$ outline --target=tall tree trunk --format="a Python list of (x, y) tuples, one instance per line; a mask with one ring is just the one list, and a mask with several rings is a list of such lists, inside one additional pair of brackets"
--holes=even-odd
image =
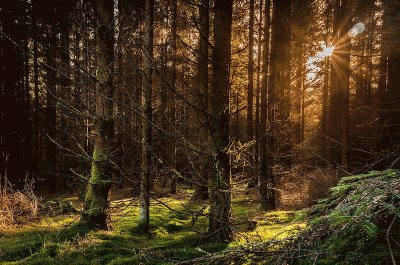
[(108, 226), (109, 213), (108, 215), (109, 201), (109, 195), (111, 187), (111, 179), (113, 170), (112, 161), (114, 130), (113, 103), (113, 98), (114, 88), (113, 83), (114, 61), (114, 1), (110, 0), (99, 0), (93, 2), (96, 21), (96, 51), (97, 67), (96, 71), (97, 75), (96, 90), (96, 110), (94, 143), (94, 147), (90, 177), (85, 196), (84, 208), (81, 220), (91, 229), (106, 229)]
[(144, 62), (143, 107), (144, 118), (143, 123), (142, 148), (142, 168), (140, 190), (140, 204), (139, 227), (143, 232), (148, 233), (150, 228), (150, 198), (151, 176), (152, 141), (152, 90), (153, 56), (153, 35), (154, 13), (154, 0), (145, 0), (145, 12), (144, 29), (145, 33), (144, 38)]
[(295, 72), (294, 81), (295, 85), (293, 103), (294, 114), (293, 133), (293, 139), (296, 146), (297, 152), (296, 158), (300, 158), (300, 152), (299, 148), (302, 141), (302, 134), (303, 102), (305, 86), (305, 75), (306, 77), (305, 68), (305, 46), (307, 29), (309, 24), (309, 20), (307, 14), (311, 13), (310, 4), (308, 0), (300, 0), (295, 3), (294, 8), (294, 12), (295, 20), (293, 30), (294, 47), (294, 51), (293, 58), (294, 56)]
[[(322, 112), (320, 124), (321, 136), (320, 142), (321, 154), (324, 159), (328, 159), (328, 148), (329, 144), (328, 133), (328, 109), (329, 91), (330, 65), (331, 67), (330, 61), (330, 57), (326, 56), (324, 59), (324, 76), (322, 96)], [(328, 0), (325, 12), (326, 21), (325, 19), (325, 43), (326, 47), (330, 47), (332, 45), (331, 40), (332, 34), (331, 29), (332, 19), (331, 14), (332, 8), (332, 4)]]
[[(176, 194), (177, 190), (177, 186), (176, 163), (176, 143), (175, 139), (176, 131), (176, 104), (175, 95), (171, 100), (172, 105), (171, 108), (171, 117), (173, 124), (173, 130), (174, 132), (173, 139), (170, 139), (169, 144), (169, 150), (168, 150), (170, 162), (169, 165), (171, 168), (170, 172), (171, 176), (171, 185), (170, 190), (171, 194)], [(176, 84), (177, 60), (177, 18), (178, 20), (177, 14), (178, 10), (177, 9), (177, 0), (173, 0), (172, 7), (172, 37), (171, 43), (172, 47), (172, 60), (171, 83), (172, 87), (175, 91), (177, 88)]]
[(334, 37), (333, 42), (335, 45), (335, 50), (331, 59), (331, 82), (329, 104), (329, 127), (330, 139), (332, 143), (329, 151), (330, 155), (330, 161), (337, 165), (340, 164), (343, 168), (348, 168), (348, 147), (349, 143), (348, 139), (349, 127), (349, 89), (350, 67), (350, 62), (351, 40), (348, 33), (351, 28), (351, 17), (352, 19), (351, 1), (349, 0), (342, 1), (336, 0), (334, 8)]
[[(254, 0), (250, 0), (249, 6), (250, 10), (249, 19), (249, 42), (248, 65), (248, 76), (247, 99), (247, 139), (249, 142), (254, 140), (254, 128), (253, 113), (254, 91), (254, 11), (255, 7)], [(253, 171), (254, 163), (254, 148), (252, 148), (249, 153), (249, 162), (247, 174), (250, 179), (250, 183), (249, 186), (252, 187), (256, 186), (257, 182), (257, 176), (254, 175), (254, 169)]]
[[(70, 29), (69, 14), (66, 14), (63, 21), (60, 26), (60, 59), (62, 70), (60, 73), (60, 98), (65, 102), (69, 102), (71, 99), (71, 78), (70, 55)], [(67, 177), (71, 164), (71, 159), (68, 155), (64, 155), (61, 162), (62, 164), (59, 169), (61, 174), (59, 180), (61, 186), (68, 188), (68, 181)], [(63, 115), (60, 119), (60, 128), (71, 128), (72, 124), (68, 115)], [(70, 142), (69, 134), (65, 132), (62, 132), (62, 137), (60, 137), (61, 144), (64, 146), (70, 146)]]
[[(390, 51), (389, 48), (388, 37), (387, 30), (390, 16), (388, 11), (384, 10), (383, 14), (381, 31), (380, 54), (379, 73), (378, 96), (379, 118), (379, 123), (381, 128), (380, 135), (380, 140), (379, 147), (382, 151), (387, 148), (389, 143), (388, 136), (388, 127), (386, 126), (387, 112), (387, 100), (387, 88), (388, 66), (388, 56)], [(387, 165), (383, 165), (384, 168)]]
[(268, 91), (269, 66), (270, 44), (271, 8), (271, 0), (266, 0), (265, 4), (264, 33), (262, 73), (261, 90), (261, 97), (260, 106), (261, 110), (260, 125), (260, 184), (261, 206), (263, 210), (269, 210), (273, 209), (275, 204), (271, 188), (273, 173), (272, 168), (273, 150), (266, 149), (273, 147), (273, 143), (267, 141), (271, 140), (268, 135), (272, 132), (267, 132), (267, 125), (268, 113), (270, 116), (273, 111), (273, 106), (270, 97), (269, 105), (267, 105)]
[(0, 4), (0, 23), (1, 27), (0, 40), (0, 67), (1, 71), (0, 86), (0, 168), (0, 184), (4, 184), (4, 176), (7, 176), (9, 181), (14, 184), (22, 181), (26, 173), (30, 173), (28, 168), (26, 168), (28, 157), (24, 154), (30, 151), (30, 146), (25, 144), (28, 139), (26, 139), (27, 133), (29, 126), (26, 91), (26, 87), (24, 87), (24, 58), (19, 47), (23, 47), (27, 38), (26, 29), (18, 19), (25, 17), (26, 3), (22, 1), (2, 1)]
[(46, 86), (47, 84), (46, 99), (47, 103), (46, 110), (46, 124), (47, 142), (46, 146), (47, 182), (49, 191), (53, 193), (57, 191), (58, 181), (58, 175), (56, 166), (57, 160), (57, 150), (55, 142), (57, 141), (56, 137), (57, 117), (56, 109), (57, 99), (57, 80), (56, 49), (57, 41), (55, 24), (49, 26), (47, 34), (48, 42), (48, 46), (46, 52), (46, 62), (47, 66), (46, 77)]
[(215, 0), (214, 35), (214, 46), (212, 58), (213, 66), (212, 89), (210, 101), (210, 113), (211, 111), (210, 131), (214, 144), (215, 152), (214, 156), (212, 176), (210, 178), (210, 187), (211, 191), (209, 221), (209, 234), (212, 239), (216, 241), (228, 241), (232, 240), (233, 236), (231, 225), (231, 185), (229, 147), (229, 119), (230, 115), (229, 110), (229, 69), (231, 58), (232, 11), (233, 7), (233, 0)]
[(256, 94), (255, 98), (256, 100), (255, 122), (254, 126), (255, 136), (255, 155), (254, 157), (255, 161), (256, 179), (257, 184), (261, 183), (260, 182), (260, 102), (261, 76), (261, 72), (262, 64), (261, 66), (262, 58), (262, 49), (263, 45), (262, 40), (263, 30), (262, 32), (263, 18), (263, 4), (264, 0), (260, 0), (259, 7), (259, 13), (258, 36), (258, 41), (257, 56), (258, 54), (257, 63), (257, 75), (256, 90)]
[(33, 156), (33, 169), (36, 175), (40, 167), (40, 161), (39, 156), (40, 152), (39, 148), (40, 144), (39, 141), (40, 127), (40, 119), (39, 88), (39, 84), (38, 49), (38, 26), (37, 7), (36, 2), (33, 2), (33, 20), (32, 24), (33, 28), (33, 58), (34, 80), (34, 110), (35, 108), (34, 117), (34, 125)]
[(291, 151), (292, 147), (290, 119), (290, 61), (291, 39), (291, 26), (290, 11), (288, 12), (288, 7), (291, 7), (291, 0), (281, 0), (274, 2), (273, 8), (271, 50), (271, 66), (269, 84), (269, 89), (273, 95), (270, 96), (269, 105), (274, 107), (276, 113), (269, 115), (270, 123), (272, 127), (278, 157), (286, 166), (290, 166), (291, 162)]
[[(400, 6), (397, 0), (383, 0), (384, 12), (387, 12), (387, 29), (385, 29), (388, 33), (386, 38), (388, 42), (387, 79), (387, 95), (388, 115), (386, 123), (388, 130), (388, 145), (391, 147), (400, 145), (400, 117), (398, 108), (400, 101), (400, 50), (399, 46), (400, 40), (400, 18), (399, 20)], [(391, 160), (398, 161), (398, 152)], [(394, 165), (393, 163), (391, 166), (398, 168), (400, 167), (398, 162)]]
[[(199, 11), (200, 16), (199, 21), (199, 49), (197, 71), (197, 83), (199, 95), (198, 102), (198, 108), (200, 109), (199, 118), (201, 125), (200, 138), (202, 150), (208, 150), (209, 148), (207, 143), (208, 107), (208, 65), (209, 60), (208, 56), (209, 46), (209, 0), (201, 0)], [(208, 156), (200, 154), (201, 157), (200, 162), (200, 174), (196, 181), (197, 183), (193, 197), (194, 200), (204, 200), (208, 199), (208, 180), (209, 178), (208, 173), (210, 165), (210, 159)]]

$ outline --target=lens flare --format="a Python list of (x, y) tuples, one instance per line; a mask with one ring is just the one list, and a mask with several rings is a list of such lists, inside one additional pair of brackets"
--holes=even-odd
[(355, 24), (352, 29), (349, 30), (348, 35), (349, 37), (353, 38), (360, 34), (364, 32), (365, 28), (365, 24), (361, 22), (360, 22), (356, 24)]
[(323, 51), (320, 54), (321, 57), (328, 57), (332, 56), (333, 53), (335, 48), (334, 46), (329, 46), (331, 47), (325, 47)]
[(360, 22), (356, 24), (355, 24), (354, 28), (356, 29), (358, 34), (360, 34), (364, 32), (365, 28), (365, 24), (361, 22)]

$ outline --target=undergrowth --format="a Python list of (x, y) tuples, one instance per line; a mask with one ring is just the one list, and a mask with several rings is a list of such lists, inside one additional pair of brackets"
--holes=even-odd
[(13, 229), (17, 226), (29, 222), (36, 220), (39, 216), (41, 200), (40, 198), (36, 196), (33, 190), (33, 181), (26, 179), (25, 180), (23, 189), (21, 190), (14, 189), (7, 179), (0, 176), (0, 231), (2, 230)]
[(278, 237), (259, 243), (246, 244), (236, 248), (188, 261), (182, 264), (231, 264), (306, 265), (350, 265), (361, 264), (365, 265), (396, 264), (400, 261), (400, 171), (388, 170), (381, 172), (374, 172), (342, 178), (338, 185), (331, 189), (331, 196), (321, 200), (311, 208), (302, 212), (303, 218), (306, 218), (308, 225), (297, 233), (290, 233), (280, 238)]
[[(9, 264), (112, 264), (174, 264), (197, 258), (233, 248), (252, 242), (262, 242), (279, 236), (284, 237), (288, 235), (293, 227), (288, 226), (295, 216), (292, 212), (278, 212), (264, 213), (259, 210), (257, 201), (246, 198), (241, 194), (234, 194), (233, 199), (233, 216), (236, 240), (229, 244), (207, 242), (204, 237), (207, 227), (207, 217), (208, 209), (205, 204), (190, 201), (192, 191), (182, 189), (178, 196), (161, 198), (151, 201), (151, 236), (144, 235), (137, 231), (137, 224), (139, 208), (136, 200), (128, 199), (114, 200), (111, 206), (112, 231), (87, 232), (84, 227), (77, 225), (80, 216), (75, 213), (60, 215), (44, 218), (38, 223), (34, 223), (12, 230), (0, 233), (0, 263)], [(297, 226), (303, 227), (304, 223)]]
[(373, 265), (384, 264), (395, 264), (400, 261), (400, 173), (394, 169), (381, 172), (374, 172), (342, 178), (339, 184), (331, 190), (331, 196), (322, 200), (310, 209), (310, 225), (291, 243), (287, 246), (284, 255), (279, 256), (273, 263), (277, 264), (300, 264), (304, 265), (313, 264), (348, 265), (359, 264), (369, 264)]

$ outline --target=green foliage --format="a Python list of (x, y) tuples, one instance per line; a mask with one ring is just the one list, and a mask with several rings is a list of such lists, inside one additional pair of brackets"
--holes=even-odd
[[(331, 196), (320, 201), (309, 210), (310, 218), (309, 227), (299, 234), (296, 240), (290, 246), (288, 252), (284, 256), (299, 257), (291, 260), (286, 264), (315, 264), (338, 265), (367, 264), (391, 264), (392, 259), (400, 260), (400, 247), (391, 238), (398, 239), (400, 235), (400, 214), (400, 173), (394, 169), (381, 172), (371, 172), (367, 174), (357, 175), (343, 178), (337, 186), (331, 189)], [(275, 264), (281, 264), (285, 258), (281, 257), (276, 260)], [(387, 240), (392, 242), (390, 248)]]
[[(139, 211), (136, 201), (114, 201), (111, 206), (113, 210), (111, 214), (113, 230), (109, 231), (89, 231), (82, 225), (76, 224), (79, 219), (77, 214), (62, 215), (52, 218), (45, 218), (40, 223), (20, 228), (15, 231), (8, 232), (0, 237), (0, 263), (25, 264), (64, 264), (68, 265), (81, 264), (173, 264), (177, 262), (200, 257), (254, 241), (262, 242), (278, 235), (283, 236), (289, 234), (292, 227), (290, 222), (295, 215), (291, 212), (282, 211), (269, 213), (259, 212), (258, 202), (246, 199), (243, 195), (237, 195), (233, 201), (233, 215), (235, 226), (239, 232), (234, 242), (230, 244), (214, 243), (207, 242), (202, 236), (207, 231), (208, 223), (208, 209), (204, 204), (190, 201), (192, 190), (184, 190), (175, 198), (161, 198), (162, 204), (154, 201), (151, 204), (151, 235), (143, 234), (137, 229), (137, 222)], [(255, 229), (247, 232), (247, 222), (250, 218), (257, 221)]]

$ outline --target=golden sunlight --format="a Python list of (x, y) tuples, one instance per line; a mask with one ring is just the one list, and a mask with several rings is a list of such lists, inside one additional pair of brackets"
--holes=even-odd
[(335, 48), (334, 46), (328, 46), (327, 48), (326, 46), (320, 54), (321, 57), (328, 57), (332, 56), (333, 53)]

